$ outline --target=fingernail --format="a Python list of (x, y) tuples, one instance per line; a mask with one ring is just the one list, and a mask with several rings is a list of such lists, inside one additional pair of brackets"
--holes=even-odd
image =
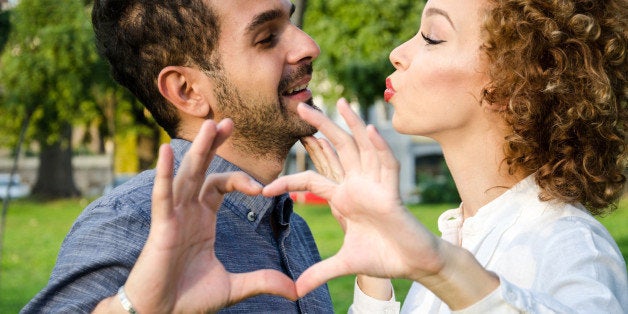
[(217, 125), (217, 128), (221, 128), (224, 124), (231, 120), (230, 118), (226, 118), (222, 119)]
[(260, 183), (255, 180), (251, 178), (249, 181), (251, 186), (254, 187), (256, 187), (263, 188), (263, 187)]

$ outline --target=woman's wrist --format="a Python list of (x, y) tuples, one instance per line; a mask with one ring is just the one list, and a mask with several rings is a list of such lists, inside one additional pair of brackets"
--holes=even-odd
[(357, 275), (357, 283), (360, 290), (365, 294), (372, 298), (384, 301), (389, 301), (393, 296), (393, 292), (392, 285), (390, 279), (377, 278), (364, 275)]
[(447, 243), (441, 247), (444, 260), (444, 265), (438, 273), (433, 275), (424, 277), (417, 280), (449, 306), (451, 310), (460, 310), (468, 307), (478, 302), (499, 287), (499, 277), (493, 273), (485, 269), (468, 250)]

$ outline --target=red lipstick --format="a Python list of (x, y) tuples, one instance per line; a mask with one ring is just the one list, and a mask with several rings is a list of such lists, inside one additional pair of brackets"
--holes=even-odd
[(387, 102), (389, 102), (391, 98), (395, 95), (396, 92), (392, 84), (390, 77), (389, 76), (386, 80), (386, 89), (384, 92), (384, 100)]

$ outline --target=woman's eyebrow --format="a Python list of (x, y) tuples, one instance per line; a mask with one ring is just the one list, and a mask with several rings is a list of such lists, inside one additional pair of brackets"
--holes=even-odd
[(456, 28), (453, 22), (446, 11), (442, 10), (442, 9), (430, 7), (426, 10), (425, 15), (427, 17), (436, 15), (440, 15), (444, 17), (450, 24), (455, 31), (456, 29)]

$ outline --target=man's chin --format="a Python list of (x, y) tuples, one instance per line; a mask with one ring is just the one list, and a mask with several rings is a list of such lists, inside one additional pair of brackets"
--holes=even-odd
[(317, 133), (318, 131), (316, 128), (310, 125), (306, 122), (302, 121), (303, 124), (298, 128), (298, 131), (293, 133), (296, 140), (300, 139), (304, 137), (311, 136)]
[[(302, 137), (309, 136), (313, 135), (319, 131), (315, 128), (315, 127), (304, 121), (307, 130)], [(322, 112), (322, 109), (315, 105), (312, 99), (305, 103), (310, 106), (310, 107), (314, 109)]]

